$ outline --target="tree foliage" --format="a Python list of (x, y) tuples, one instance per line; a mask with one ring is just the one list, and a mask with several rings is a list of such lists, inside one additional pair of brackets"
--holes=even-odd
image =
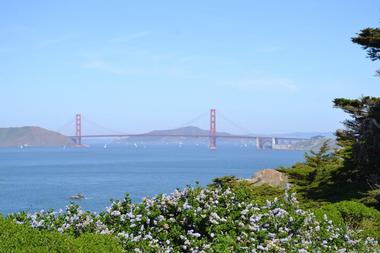
[(380, 130), (379, 126), (380, 118), (380, 98), (367, 96), (359, 99), (336, 98), (334, 101), (334, 106), (341, 109), (350, 115), (350, 118), (343, 122), (345, 129), (336, 131), (338, 144), (342, 147), (339, 154), (345, 159), (345, 167), (349, 169), (356, 180), (364, 179), (369, 180), (375, 183), (379, 182), (380, 168)]
[[(360, 45), (364, 48), (363, 49), (367, 50), (368, 57), (373, 61), (378, 60), (380, 60), (380, 28), (365, 28), (358, 33), (357, 36), (352, 38), (352, 42), (353, 42)], [(377, 75), (380, 76), (380, 69), (376, 71)]]
[(358, 33), (357, 36), (352, 38), (352, 42), (353, 42), (362, 46), (366, 51), (367, 49), (368, 56), (371, 60), (375, 61), (376, 60), (380, 60), (380, 28), (365, 28)]
[(336, 158), (332, 152), (331, 151), (329, 144), (329, 140), (325, 140), (327, 141), (324, 141), (319, 151), (310, 151), (310, 153), (305, 153), (305, 155), (306, 165), (307, 165), (313, 168), (317, 168), (325, 165), (325, 164), (330, 162)]

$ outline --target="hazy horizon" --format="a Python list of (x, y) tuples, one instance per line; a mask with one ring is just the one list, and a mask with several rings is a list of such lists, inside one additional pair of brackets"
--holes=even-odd
[[(229, 119), (253, 133), (332, 132), (341, 127), (341, 122), (347, 117), (340, 110), (332, 108), (332, 100), (336, 97), (356, 98), (365, 95), (379, 96), (379, 79), (373, 75), (379, 66), (367, 58), (359, 46), (353, 44), (350, 38), (365, 27), (379, 25), (380, 7), (375, 8), (377, 1), (372, 0), (360, 1), (298, 1), (274, 1), (259, 2), (247, 1), (230, 2), (224, 1), (161, 2), (89, 1), (68, 1), (62, 2), (32, 1), (2, 2), (0, 10), (0, 98), (3, 109), (0, 113), (0, 127), (34, 125), (58, 131), (78, 113), (108, 129), (132, 133), (147, 132), (153, 130), (178, 128), (202, 113), (207, 115), (193, 125), (208, 129), (207, 111), (211, 108), (215, 108)], [(218, 121), (218, 131), (238, 132), (235, 127), (227, 122)], [(73, 126), (61, 130), (68, 134)]]

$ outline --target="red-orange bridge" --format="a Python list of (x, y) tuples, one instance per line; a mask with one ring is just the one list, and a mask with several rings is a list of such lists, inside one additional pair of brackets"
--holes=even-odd
[(82, 138), (112, 138), (135, 137), (166, 137), (189, 138), (209, 138), (209, 148), (213, 150), (217, 147), (216, 139), (225, 139), (248, 140), (256, 140), (256, 146), (259, 150), (265, 147), (274, 148), (285, 148), (291, 143), (307, 140), (309, 139), (304, 138), (290, 138), (286, 137), (266, 136), (241, 135), (223, 134), (218, 134), (216, 130), (216, 109), (210, 109), (210, 125), (209, 134), (160, 134), (154, 133), (132, 134), (82, 134), (82, 119), (81, 114), (77, 114), (75, 122), (76, 122), (75, 136), (70, 136), (75, 142), (78, 146), (82, 145)]

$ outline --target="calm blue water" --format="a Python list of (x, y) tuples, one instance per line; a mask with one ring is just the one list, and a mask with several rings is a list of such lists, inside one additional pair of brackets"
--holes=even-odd
[(0, 212), (4, 214), (21, 210), (32, 211), (51, 208), (57, 209), (64, 208), (70, 201), (68, 197), (81, 192), (85, 194), (86, 199), (77, 201), (85, 210), (100, 211), (109, 204), (109, 198), (119, 199), (123, 197), (126, 192), (130, 193), (134, 201), (138, 201), (145, 196), (152, 196), (159, 193), (167, 193), (198, 181), (203, 185), (210, 183), (213, 178), (228, 175), (234, 175), (238, 177), (247, 178), (260, 169), (281, 166), (288, 166), (298, 161), (302, 161), (304, 152), (288, 151), (256, 150), (252, 145), (246, 148), (230, 145), (219, 145), (217, 151), (209, 151), (206, 145), (197, 146), (188, 144), (181, 147), (174, 145), (154, 145), (142, 147), (109, 146), (106, 150), (102, 146), (77, 149), (68, 149), (56, 148), (0, 149)]

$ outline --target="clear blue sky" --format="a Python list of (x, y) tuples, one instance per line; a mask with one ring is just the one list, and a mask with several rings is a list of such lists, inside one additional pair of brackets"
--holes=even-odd
[[(363, 27), (380, 26), (380, 2), (376, 0), (256, 1), (90, 1), (2, 1), (0, 5), (0, 127), (35, 125), (57, 130), (80, 111), (87, 118), (111, 129), (134, 132), (177, 127), (212, 107), (216, 108), (238, 124), (255, 133), (276, 133), (300, 131), (332, 131), (339, 127), (345, 115), (332, 107), (332, 98), (337, 97), (355, 98), (364, 95), (380, 96), (380, 79), (374, 76), (375, 70), (379, 68), (379, 62), (371, 62), (360, 47), (351, 43), (350, 38)], [(207, 127), (207, 116), (198, 125)], [(230, 127), (221, 121), (219, 127), (225, 129)]]

